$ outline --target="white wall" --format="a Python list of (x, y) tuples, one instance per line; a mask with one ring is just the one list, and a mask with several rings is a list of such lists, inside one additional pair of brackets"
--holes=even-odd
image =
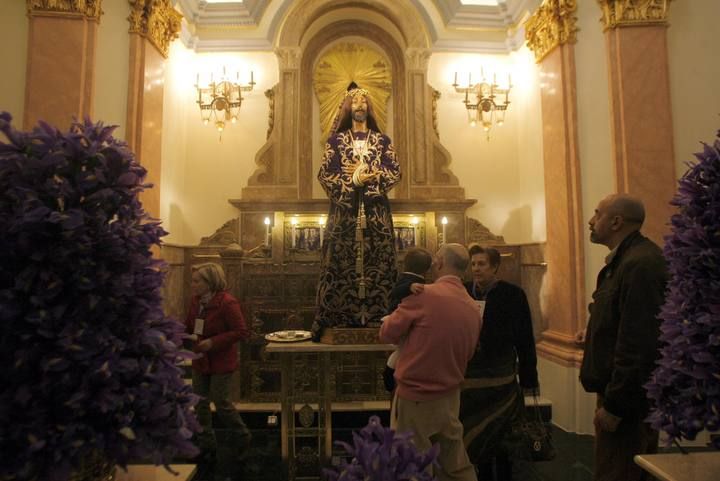
[[(227, 200), (241, 197), (241, 190), (255, 169), (255, 155), (265, 142), (268, 123), (269, 104), (264, 92), (278, 82), (278, 67), (275, 55), (268, 52), (258, 52), (223, 54), (196, 54), (175, 42), (166, 65), (163, 135), (163, 176), (161, 194), (161, 216), (168, 234), (166, 242), (189, 245), (198, 244), (201, 238), (212, 234), (227, 221), (237, 216), (237, 211)], [(239, 77), (242, 84), (249, 80), (249, 69), (253, 70), (256, 84), (253, 91), (245, 96), (237, 124), (228, 123), (222, 135), (211, 125), (202, 125), (195, 87), (196, 73), (206, 76), (211, 72), (221, 72), (224, 65), (230, 71), (241, 70), (248, 78)]]
[(670, 27), (667, 32), (668, 40), (671, 97), (673, 117), (674, 145), (677, 172), (679, 178), (686, 170), (686, 162), (695, 160), (693, 153), (703, 150), (699, 142), (713, 143), (720, 128), (720, 57), (717, 21), (720, 16), (720, 2), (716, 0), (691, 0), (671, 3), (669, 10)]
[(511, 115), (509, 122), (517, 122), (517, 133), (516, 137), (518, 158), (518, 173), (516, 199), (516, 207), (510, 211), (508, 221), (518, 233), (516, 243), (544, 242), (547, 238), (546, 231), (546, 218), (541, 104), (540, 93), (539, 71), (535, 62), (533, 52), (524, 47), (511, 55), (516, 75), (513, 77), (514, 91)]
[(127, 115), (127, 94), (129, 75), (129, 23), (127, 19), (130, 13), (130, 3), (123, 1), (105, 1), (102, 6), (104, 13), (101, 17), (97, 34), (97, 44), (95, 64), (94, 109), (93, 121), (102, 121), (107, 125), (119, 125), (114, 134), (116, 138), (125, 139)]
[(17, 128), (22, 128), (24, 105), (27, 48), (28, 28), (28, 19), (26, 15), (26, 5), (24, 1), (18, 0), (3, 0), (0, 4), (0, 44), (2, 48), (0, 52), (0, 62), (2, 66), (2, 73), (0, 77), (0, 111), (8, 111), (13, 117), (13, 125)]
[[(616, 190), (611, 145), (611, 131), (608, 68), (605, 50), (605, 39), (600, 20), (601, 12), (597, 4), (592, 2), (578, 2), (577, 12), (578, 20), (578, 40), (575, 46), (578, 122), (578, 139), (580, 163), (583, 219), (584, 225), (590, 220), (599, 201)], [(586, 302), (590, 302), (597, 274), (604, 264), (604, 258), (608, 252), (606, 247), (590, 243), (589, 238), (589, 231), (584, 231)]]
[[(545, 240), (544, 193), (542, 170), (541, 126), (535, 65), (531, 55), (521, 52), (513, 56), (495, 55), (436, 53), (430, 58), (427, 82), (442, 94), (438, 102), (438, 119), (440, 139), (452, 156), (451, 170), (458, 178), (467, 198), (479, 200), (477, 204), (468, 210), (468, 215), (477, 219), (495, 234), (504, 236), (507, 243), (525, 243)], [(508, 73), (512, 73), (512, 83), (516, 85), (511, 92), (511, 104), (507, 112), (505, 125), (491, 129), (489, 142), (481, 126), (471, 127), (468, 122), (462, 94), (456, 93), (453, 88), (454, 72), (458, 71), (458, 83), (466, 85), (470, 71), (475, 82), (479, 79), (481, 66), (488, 72), (498, 72), (498, 83), (506, 83)]]

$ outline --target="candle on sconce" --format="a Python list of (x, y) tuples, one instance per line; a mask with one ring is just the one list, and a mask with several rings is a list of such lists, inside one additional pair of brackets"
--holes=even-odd
[(441, 245), (442, 245), (446, 244), (447, 240), (447, 234), (446, 230), (447, 227), (448, 221), (447, 217), (443, 216), (441, 220), (442, 226), (442, 241)]
[(199, 87), (199, 73), (196, 73), (196, 87)]
[(254, 78), (253, 74), (254, 75), (252, 70), (251, 69), (250, 76), (250, 84), (254, 84)]
[(413, 226), (413, 247), (418, 246), (419, 242), (418, 233), (418, 223), (419, 221), (417, 217), (413, 216), (412, 217), (411, 222)]
[(298, 220), (294, 216), (291, 220), (291, 247), (294, 248), (296, 247), (296, 227)]
[(326, 222), (326, 218), (322, 215), (319, 220), (320, 228), (320, 245), (322, 248), (324, 237), (324, 231)]
[(454, 74), (454, 85), (456, 86), (458, 85), (457, 80), (457, 76), (458, 78), (457, 70)]
[(264, 222), (266, 229), (265, 242), (265, 246), (269, 246), (270, 244), (271, 229), (270, 224), (270, 219), (269, 217), (265, 217)]

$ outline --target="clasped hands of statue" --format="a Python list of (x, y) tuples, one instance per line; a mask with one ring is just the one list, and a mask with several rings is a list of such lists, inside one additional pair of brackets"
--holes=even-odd
[(347, 174), (351, 173), (353, 182), (356, 186), (363, 186), (372, 182), (376, 182), (380, 180), (381, 172), (379, 171), (370, 171), (369, 165), (364, 163), (359, 163), (343, 167)]

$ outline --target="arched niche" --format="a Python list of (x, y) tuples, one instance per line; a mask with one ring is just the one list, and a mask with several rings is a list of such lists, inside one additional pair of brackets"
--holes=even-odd
[(276, 52), (279, 62), (279, 83), (273, 88), (273, 126), (267, 142), (256, 154), (257, 167), (242, 194), (242, 200), (311, 199), (313, 179), (313, 142), (312, 131), (314, 95), (312, 85), (313, 66), (326, 45), (347, 37), (364, 38), (379, 46), (390, 60), (392, 71), (392, 108), (393, 140), (403, 171), (403, 180), (394, 191), (397, 199), (432, 199), (464, 200), (464, 191), (449, 168), (450, 154), (440, 143), (433, 125), (433, 91), (427, 83), (427, 65), (430, 55), (425, 24), (409, 0), (385, 1), (308, 0), (299, 2), (290, 9), (278, 34)]
[[(312, 80), (314, 65), (327, 45), (348, 37), (365, 37), (381, 48), (390, 61), (392, 76), (392, 95), (389, 99), (392, 103), (393, 142), (395, 146), (402, 171), (407, 173), (407, 135), (405, 123), (405, 62), (403, 52), (390, 34), (373, 24), (361, 21), (345, 20), (331, 24), (328, 28), (320, 30), (307, 44), (301, 65), (301, 91), (310, 93), (300, 98), (301, 125), (309, 125), (314, 121), (312, 114), (314, 98)], [(306, 136), (301, 138), (300, 148), (299, 171), (301, 179), (312, 179), (314, 174), (312, 170), (312, 139)], [(395, 189), (395, 197), (407, 197), (407, 177)], [(304, 183), (300, 189), (309, 189), (311, 194), (311, 183)]]

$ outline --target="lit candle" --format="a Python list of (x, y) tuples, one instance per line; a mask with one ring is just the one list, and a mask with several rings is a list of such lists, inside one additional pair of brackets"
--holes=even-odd
[(324, 231), (326, 220), (327, 219), (323, 216), (319, 218), (320, 230), (320, 245), (322, 248), (324, 237)]
[(296, 247), (296, 230), (297, 218), (292, 217), (291, 222), (291, 227), (292, 225), (291, 232), (291, 247), (294, 248)]
[(196, 76), (196, 87), (200, 86), (199, 85), (199, 73), (197, 73)]
[(442, 225), (442, 244), (446, 244), (447, 240), (446, 233), (446, 229), (448, 221), (447, 217), (443, 216), (441, 221)]
[(457, 70), (454, 75), (454, 83), (453, 85), (457, 86)]
[(250, 83), (251, 85), (255, 83), (254, 82), (253, 72), (251, 69), (250, 79)]
[(270, 244), (271, 227), (270, 226), (270, 218), (265, 216), (264, 223), (266, 227), (265, 246), (269, 246)]
[(413, 246), (417, 246), (419, 244), (418, 233), (418, 225), (419, 219), (414, 216), (413, 216), (411, 221), (413, 225)]

